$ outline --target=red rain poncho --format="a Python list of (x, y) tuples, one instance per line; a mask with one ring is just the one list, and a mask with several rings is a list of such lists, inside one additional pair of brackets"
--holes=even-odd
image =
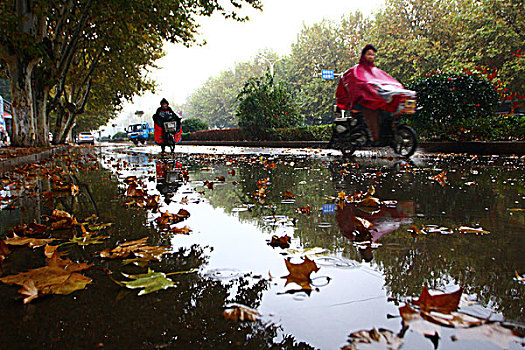
[(336, 92), (337, 106), (344, 110), (350, 110), (359, 104), (366, 108), (373, 110), (381, 109), (390, 112), (395, 112), (400, 102), (400, 96), (395, 96), (391, 101), (387, 102), (377, 94), (374, 85), (390, 85), (399, 88), (403, 88), (403, 85), (386, 73), (372, 64), (368, 63), (362, 58), (359, 64), (352, 67), (344, 73), (339, 82)]

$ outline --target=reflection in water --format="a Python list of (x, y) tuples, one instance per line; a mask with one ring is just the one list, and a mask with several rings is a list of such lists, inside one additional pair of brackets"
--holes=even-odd
[(407, 224), (411, 223), (414, 211), (412, 202), (406, 202), (404, 203), (398, 203), (393, 207), (382, 206), (376, 209), (368, 211), (361, 209), (354, 203), (343, 203), (337, 206), (336, 216), (336, 220), (343, 236), (353, 241), (358, 243), (360, 257), (366, 262), (373, 261), (373, 247), (378, 247), (372, 243), (377, 243), (381, 238), (401, 227), (402, 224)]
[[(467, 157), (418, 159), (415, 164), (384, 159), (347, 161), (332, 158), (184, 155), (184, 165), (189, 171), (189, 181), (180, 181), (177, 159), (161, 160), (142, 155), (106, 151), (100, 162), (108, 169), (78, 172), (76, 183), (87, 185), (91, 195), (81, 194), (72, 203), (71, 198), (58, 198), (30, 212), (36, 217), (58, 206), (69, 209), (76, 218), (84, 219), (99, 210), (101, 222), (114, 223), (106, 230), (110, 238), (101, 246), (73, 247), (68, 256), (74, 260), (94, 263), (101, 268), (86, 272), (95, 282), (85, 290), (68, 296), (49, 296), (27, 306), (15, 301), (16, 288), (0, 284), (0, 341), (11, 348), (38, 347), (65, 348), (243, 348), (339, 348), (349, 333), (365, 328), (388, 328), (398, 335), (402, 328), (400, 318), (386, 318), (400, 313), (390, 297), (402, 300), (419, 294), (423, 286), (444, 290), (464, 288), (469, 298), (481, 302), (477, 311), (488, 317), (523, 323), (524, 290), (513, 278), (516, 270), (522, 275), (525, 219), (520, 209), (525, 195), (522, 161), (509, 159), (476, 159)], [(143, 273), (144, 268), (98, 259), (96, 251), (147, 236), (151, 245), (170, 246), (173, 254), (150, 266), (154, 271), (171, 272), (198, 268), (200, 273), (173, 277), (177, 287), (142, 297), (113, 283), (104, 273), (111, 270), (115, 279), (121, 279), (121, 272), (130, 274)], [(161, 211), (177, 212), (182, 207), (192, 214), (185, 222), (194, 231), (189, 235), (177, 235), (159, 231), (154, 222), (159, 213), (123, 206), (124, 178), (130, 175), (138, 176), (148, 191), (159, 192), (162, 198)], [(393, 201), (377, 210), (366, 211), (351, 204), (323, 211), (323, 205), (331, 205), (339, 192), (354, 193), (365, 190), (374, 184), (377, 198)], [(286, 258), (301, 263), (306, 255), (320, 268), (309, 275), (310, 297), (303, 290), (286, 294)], [(44, 257), (40, 249), (18, 248), (2, 264), (3, 273), (12, 273), (43, 265)], [(263, 323), (233, 323), (222, 318), (222, 306), (229, 303), (239, 303), (258, 310), (262, 315)], [(447, 227), (452, 234), (417, 235), (409, 231), (411, 225)], [(451, 342), (452, 330), (443, 328), (439, 346), (443, 349), (469, 348), (472, 343)], [(433, 349), (431, 342), (409, 332), (405, 338), (405, 348)], [(264, 205), (252, 196), (259, 179), (269, 179)], [(483, 236), (463, 234), (454, 229), (462, 225), (482, 227), (491, 233)], [(290, 248), (272, 247), (267, 244), (273, 235), (291, 237)], [(20, 217), (20, 211), (1, 212), (1, 228), (6, 227), (5, 217)], [(447, 183), (437, 183), (432, 177), (447, 171)], [(283, 202), (283, 192), (294, 193), (294, 203)], [(373, 224), (364, 230), (362, 220)], [(204, 186), (206, 182), (216, 182), (215, 186)], [(308, 206), (310, 211), (297, 210)]]

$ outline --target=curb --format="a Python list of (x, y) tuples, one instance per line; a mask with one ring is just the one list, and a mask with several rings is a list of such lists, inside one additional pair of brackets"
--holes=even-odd
[(72, 146), (66, 145), (56, 147), (32, 154), (11, 158), (0, 161), (0, 174), (11, 170), (15, 167), (31, 163), (37, 163), (50, 158), (57, 154), (62, 153), (69, 149)]

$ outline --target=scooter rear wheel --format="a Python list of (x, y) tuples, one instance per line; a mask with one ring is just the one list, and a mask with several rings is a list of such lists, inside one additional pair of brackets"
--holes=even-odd
[(410, 127), (406, 125), (402, 125), (397, 128), (394, 134), (393, 142), (392, 147), (394, 152), (404, 157), (411, 157), (415, 153), (417, 146), (417, 135), (415, 131)]

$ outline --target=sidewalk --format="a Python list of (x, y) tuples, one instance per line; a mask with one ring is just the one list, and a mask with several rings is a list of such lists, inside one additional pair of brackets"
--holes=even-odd
[(61, 145), (45, 148), (41, 148), (31, 147), (27, 148), (11, 147), (0, 147), (0, 174), (8, 171), (18, 166), (33, 163), (37, 163), (50, 158), (57, 154), (62, 153), (69, 149), (71, 145)]

